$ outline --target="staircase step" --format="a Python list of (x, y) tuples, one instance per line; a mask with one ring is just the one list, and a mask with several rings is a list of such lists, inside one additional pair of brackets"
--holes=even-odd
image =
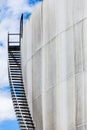
[(15, 56), (15, 58), (20, 57), (21, 57), (21, 53), (19, 52), (11, 52), (11, 55), (9, 52), (9, 57), (10, 57), (14, 58)]
[(24, 123), (31, 125), (35, 126), (34, 125), (34, 124), (29, 122), (25, 122), (25, 123), (22, 121), (20, 121), (20, 124), (26, 124)]
[(13, 50), (10, 52), (20, 52), (20, 50)]
[(17, 59), (21, 60), (21, 59), (20, 55), (15, 55), (17, 56), (13, 55), (15, 56), (9, 56), (8, 60), (12, 60)]
[(13, 65), (9, 64), (9, 69), (14, 68), (15, 69), (19, 69), (17, 68), (22, 69), (20, 68), (22, 67), (19, 68), (18, 63), (17, 65)]
[(21, 91), (25, 91), (24, 88), (25, 87), (19, 87), (13, 86), (15, 87), (11, 87), (11, 90), (16, 89), (14, 90)]
[(14, 96), (20, 97), (24, 98), (23, 97), (25, 98), (27, 96), (23, 95), (20, 95), (14, 94)]
[(17, 46), (9, 46), (8, 50), (11, 51), (15, 51), (13, 50), (18, 51), (20, 50), (20, 46), (19, 45)]
[(19, 76), (17, 75), (21, 76), (21, 75), (17, 73), (18, 74), (13, 73), (15, 74), (11, 73), (11, 76)]
[(24, 101), (28, 99), (24, 98), (16, 97), (12, 96), (13, 101), (14, 100), (23, 101), (24, 99)]
[[(29, 113), (23, 112), (22, 113), (22, 114), (31, 116)], [(18, 115), (19, 114), (21, 113), (16, 111)]]
[(17, 68), (12, 68), (14, 67), (10, 68), (10, 70), (14, 72), (17, 71), (21, 72), (21, 69)]
[(12, 78), (22, 78), (22, 75), (11, 75)]
[[(23, 103), (19, 103), (19, 102), (17, 103), (21, 106), (25, 106), (28, 107), (28, 105), (26, 103), (28, 102)], [(14, 104), (17, 105), (16, 101)]]
[(14, 64), (16, 65), (9, 64), (9, 68), (12, 67), (13, 68), (17, 67), (19, 68), (22, 67), (18, 64)]
[(20, 72), (10, 72), (12, 76), (13, 75), (22, 75), (22, 73)]
[(21, 85), (22, 84), (23, 86), (23, 82), (20, 78), (20, 80), (14, 80), (11, 82), (15, 85)]
[(14, 65), (12, 66), (16, 65), (20, 65), (20, 63), (18, 62), (10, 62), (9, 65)]
[(25, 91), (23, 81), (22, 74), (21, 63), (21, 59), (20, 46), (11, 46), (9, 47), (8, 48), (9, 52), (8, 52), (9, 68), (9, 76), (10, 82), (9, 80), (11, 91), (12, 99), (14, 106), (17, 117), (17, 119), (20, 125), (21, 130), (35, 130), (34, 124), (32, 118), (32, 116), (31, 116), (28, 104)]
[[(25, 88), (23, 87), (24, 85), (15, 85), (13, 87), (10, 87), (12, 92), (13, 90), (23, 90)], [(13, 85), (13, 84), (12, 84)], [(10, 86), (11, 86), (11, 85)]]
[(22, 118), (22, 117), (27, 119), (28, 121), (32, 121), (32, 117), (27, 116), (29, 117), (25, 116), (17, 115), (17, 117)]
[[(21, 68), (20, 68), (16, 66), (16, 69), (15, 67), (11, 67), (10, 66), (9, 71), (11, 70), (12, 71), (19, 71), (17, 70), (22, 71)], [(22, 75), (21, 74), (21, 76), (22, 76)]]
[(19, 56), (15, 56), (14, 57), (10, 57), (7, 59), (11, 61), (14, 60), (20, 60), (21, 62), (21, 57)]
[[(26, 111), (27, 109), (28, 111), (28, 107), (23, 107), (25, 106), (22, 107), (21, 105), (20, 109), (21, 107), (21, 111), (22, 109)], [(20, 107), (16, 106), (15, 104), (15, 108), (19, 109), (18, 108)]]
[[(34, 126), (27, 126), (27, 128), (35, 128)], [(20, 128), (26, 128), (25, 126), (21, 126)], [(27, 129), (23, 129), (25, 130)], [(29, 129), (29, 130), (30, 130), (31, 129)]]
[[(19, 91), (15, 90), (15, 93), (18, 94), (23, 94), (24, 96), (25, 92), (23, 91)], [(13, 91), (12, 93), (14, 93)]]
[[(19, 102), (15, 101), (15, 103), (13, 100), (14, 104), (18, 103), (20, 106), (20, 104), (24, 105), (22, 104), (27, 104), (27, 101), (25, 101), (21, 103), (18, 101)], [(26, 114), (28, 114), (27, 112)]]
[(10, 75), (22, 75), (22, 73), (20, 72), (10, 72)]
[(19, 79), (21, 80), (13, 80), (13, 83), (23, 83), (23, 80)]
[(10, 56), (16, 55), (20, 55), (21, 54), (20, 51), (11, 51), (7, 54)]
[(20, 59), (12, 59), (10, 60), (9, 58), (9, 64), (12, 63), (20, 63), (21, 62)]

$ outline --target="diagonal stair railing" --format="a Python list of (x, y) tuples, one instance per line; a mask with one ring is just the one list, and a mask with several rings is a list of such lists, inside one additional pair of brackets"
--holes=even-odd
[[(14, 109), (16, 114), (19, 125), (21, 130), (35, 130), (35, 129), (33, 121), (29, 108), (27, 100), (25, 91), (24, 86), (22, 75), (21, 62), (21, 51), (20, 47), (21, 45), (21, 41), (23, 30), (23, 16), (22, 14), (20, 25), (20, 33), (18, 34), (14, 33), (16, 34), (8, 34), (8, 69), (9, 81), (11, 93)], [(17, 41), (13, 40), (16, 39), (17, 39)]]

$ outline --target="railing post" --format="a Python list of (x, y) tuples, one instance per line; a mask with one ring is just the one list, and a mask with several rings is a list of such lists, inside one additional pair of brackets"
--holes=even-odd
[(20, 41), (23, 36), (23, 14), (21, 15), (20, 24)]
[(8, 33), (8, 48), (9, 46), (9, 31)]

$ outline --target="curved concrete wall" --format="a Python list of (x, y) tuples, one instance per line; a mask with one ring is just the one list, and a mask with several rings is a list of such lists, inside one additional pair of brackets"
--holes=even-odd
[(87, 32), (87, 0), (44, 0), (37, 8), (33, 13), (30, 19), (29, 19), (24, 27), (24, 30), (22, 46), (22, 67), (24, 79), (25, 87), (27, 95), (29, 105), (32, 113), (36, 128), (36, 130), (86, 130), (87, 128), (87, 71)]

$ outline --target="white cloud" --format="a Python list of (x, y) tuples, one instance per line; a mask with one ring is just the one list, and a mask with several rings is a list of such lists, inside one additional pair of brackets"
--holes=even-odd
[(3, 47), (0, 47), (0, 88), (4, 87), (2, 86), (7, 86), (8, 84), (8, 67), (7, 54), (7, 49)]
[(5, 45), (2, 47), (0, 47), (0, 123), (1, 122), (5, 120), (14, 120), (15, 118), (15, 113), (14, 113), (12, 101), (7, 92), (5, 92), (1, 91), (1, 87), (2, 88), (8, 85), (8, 64), (7, 55), (8, 57), (7, 48), (7, 35), (8, 31), (13, 32), (17, 32), (19, 27), (19, 18), (22, 12), (30, 12), (33, 10), (27, 5), (27, 1), (25, 0), (0, 0), (0, 42), (1, 42)]
[(13, 0), (9, 0), (7, 1), (7, 5), (10, 9), (11, 11), (12, 9), (13, 14), (19, 15), (18, 14), (28, 11), (26, 12), (32, 12), (32, 8), (28, 6), (30, 5), (27, 4), (27, 0), (17, 0), (11, 1)]
[(6, 1), (7, 0), (0, 0), (0, 7), (4, 6), (4, 5)]
[(1, 29), (0, 34), (0, 41), (3, 41), (1, 42), (7, 43), (7, 34), (8, 30), (10, 32), (18, 32), (19, 30), (19, 26), (20, 22), (19, 22), (21, 14), (26, 12), (31, 13), (32, 13), (32, 12), (35, 7), (33, 6), (29, 6), (28, 1), (29, 0), (0, 0), (0, 31)]
[(8, 93), (1, 91), (0, 92), (0, 122), (1, 122), (5, 120), (14, 120), (16, 118), (13, 107), (11, 98), (8, 96)]
[(0, 0), (0, 10), (1, 8), (0, 17), (0, 42), (2, 42), (4, 45), (4, 47), (0, 47), (0, 87), (6, 86), (7, 83), (8, 85), (8, 74), (7, 76), (8, 69), (7, 64), (8, 66), (7, 62), (8, 64), (7, 59), (7, 36), (8, 32), (18, 32), (19, 30), (19, 19), (22, 13), (25, 12), (31, 12), (32, 10), (32, 8), (27, 4), (27, 0)]
[(0, 34), (0, 41), (5, 42), (6, 44), (7, 40), (7, 33), (8, 31), (13, 32), (18, 32), (19, 30), (18, 31), (19, 25), (19, 20), (22, 13), (27, 12), (31, 13), (33, 9), (33, 7), (30, 7), (27, 2), (27, 0), (0, 0), (0, 31), (1, 29)]
[(2, 88), (8, 85), (8, 64), (7, 55), (8, 57), (7, 48), (7, 35), (8, 31), (11, 32), (18, 32), (19, 30), (19, 20), (22, 13), (27, 12), (31, 13), (34, 8), (33, 5), (31, 8), (28, 4), (28, 0), (0, 0), (0, 42), (1, 42), (5, 45), (2, 47), (0, 47), (0, 121), (3, 121), (9, 119), (15, 119), (15, 115), (13, 109), (12, 101), (10, 97), (9, 98), (8, 94), (2, 91), (1, 92), (1, 88)]
[(8, 32), (18, 32), (19, 30), (19, 26), (20, 22), (19, 19), (22, 13), (25, 12), (32, 12), (32, 11), (34, 7), (32, 6), (31, 8), (28, 4), (28, 1), (26, 0), (0, 0), (0, 10), (1, 8), (0, 17), (0, 42), (2, 42), (4, 45), (4, 47), (0, 47), (0, 87), (6, 86), (7, 83), (8, 85), (8, 76), (7, 71), (8, 73), (7, 54), (7, 36)]

